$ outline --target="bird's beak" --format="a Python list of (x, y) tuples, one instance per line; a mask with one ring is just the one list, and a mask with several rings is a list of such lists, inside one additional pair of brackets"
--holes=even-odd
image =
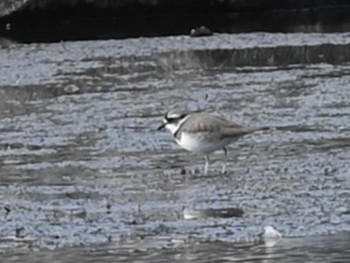
[(157, 130), (159, 131), (163, 129), (166, 125), (166, 123), (164, 123), (158, 127)]

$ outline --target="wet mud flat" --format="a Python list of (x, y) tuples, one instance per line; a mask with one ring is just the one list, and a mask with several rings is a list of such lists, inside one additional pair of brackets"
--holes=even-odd
[[(64, 249), (71, 246), (113, 246), (132, 243), (134, 248), (157, 249), (177, 246), (186, 247), (201, 242), (222, 242), (228, 244), (256, 242), (264, 225), (273, 225), (287, 239), (345, 233), (350, 230), (350, 179), (349, 169), (350, 71), (348, 46), (350, 42), (348, 34), (254, 34), (220, 35), (197, 39), (182, 37), (75, 42), (25, 45), (10, 43), (0, 49), (0, 241), (1, 252), (55, 249)], [(186, 152), (178, 147), (168, 133), (155, 131), (163, 115), (171, 107), (218, 111), (226, 117), (245, 125), (280, 127), (276, 130), (249, 135), (229, 147), (228, 174), (220, 175), (222, 152), (212, 156), (213, 163), (208, 177), (202, 174), (204, 162), (203, 158)], [(221, 209), (230, 207), (241, 208), (244, 212), (243, 217), (184, 219), (182, 209)]]

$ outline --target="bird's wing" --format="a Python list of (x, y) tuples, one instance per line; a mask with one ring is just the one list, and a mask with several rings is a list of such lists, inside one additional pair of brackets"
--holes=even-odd
[(242, 136), (258, 131), (262, 130), (269, 129), (268, 127), (254, 128), (256, 127), (246, 127), (227, 120), (219, 116), (214, 115), (207, 113), (197, 113), (191, 115), (186, 122), (181, 125), (181, 131), (189, 133), (215, 132), (220, 133), (220, 138), (233, 138)]
[(224, 131), (224, 133), (228, 132), (229, 133), (233, 132), (235, 129), (239, 130), (244, 128), (244, 127), (234, 123), (226, 120), (221, 117), (214, 115), (216, 116), (206, 113), (197, 113), (199, 114), (194, 114), (190, 116), (186, 122), (181, 126), (181, 130), (184, 132), (190, 133), (213, 132), (220, 132)]
[(257, 131), (262, 130), (262, 128), (246, 127), (241, 126), (239, 127), (230, 127), (224, 128), (221, 130), (221, 134), (222, 138), (231, 138), (243, 136)]

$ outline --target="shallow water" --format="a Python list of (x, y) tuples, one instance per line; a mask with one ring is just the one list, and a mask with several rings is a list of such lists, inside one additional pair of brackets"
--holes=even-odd
[[(238, 242), (256, 242), (264, 225), (272, 225), (282, 233), (284, 239), (325, 236), (350, 231), (349, 119), (350, 75), (349, 55), (346, 51), (350, 41), (347, 34), (258, 34), (219, 35), (198, 39), (183, 37), (76, 42), (53, 44), (10, 45), (0, 50), (0, 172), (0, 214), (0, 247), (5, 253), (21, 247), (22, 251), (83, 245), (88, 247), (107, 246), (114, 244), (134, 244), (130, 248), (138, 248), (137, 242), (143, 241), (147, 249), (154, 249), (158, 253), (168, 253), (156, 249), (181, 244), (180, 254), (197, 243), (210, 241), (211, 252), (216, 249), (215, 242), (224, 242), (224, 249)], [(244, 137), (229, 148), (228, 174), (220, 175), (222, 153), (213, 154), (210, 176), (202, 175), (204, 158), (180, 150), (168, 133), (155, 131), (164, 113), (171, 107), (217, 111), (228, 118), (245, 125), (278, 127), (275, 131), (258, 133)], [(244, 215), (238, 218), (206, 218), (194, 220), (183, 220), (183, 208), (224, 208), (235, 207), (243, 209)], [(320, 242), (332, 243), (333, 238), (322, 238)], [(286, 253), (293, 253), (293, 246), (286, 245)], [(252, 255), (251, 249), (246, 249), (243, 255)]]
[(266, 247), (262, 244), (244, 243), (232, 244), (228, 243), (214, 242), (186, 245), (180, 243), (169, 245), (165, 248), (160, 249), (150, 248), (148, 249), (144, 247), (145, 242), (141, 241), (125, 244), (121, 247), (112, 245), (107, 247), (102, 247), (86, 248), (80, 247), (60, 249), (53, 251), (49, 251), (45, 250), (33, 252), (8, 253), (2, 256), (2, 262), (6, 263), (25, 262), (29, 260), (36, 262), (72, 262), (78, 260), (82, 262), (186, 262), (262, 262), (266, 263), (283, 262), (291, 263), (298, 262), (348, 262), (350, 253), (349, 245), (349, 234), (324, 237), (295, 238), (282, 240), (273, 247)]

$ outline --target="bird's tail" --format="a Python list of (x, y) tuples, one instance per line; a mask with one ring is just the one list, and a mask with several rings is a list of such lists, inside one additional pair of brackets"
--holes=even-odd
[(228, 128), (222, 131), (223, 138), (224, 137), (237, 137), (242, 136), (256, 132), (261, 131), (265, 131), (267, 130), (272, 131), (276, 129), (272, 127), (238, 127), (240, 128), (235, 127), (233, 128)]

